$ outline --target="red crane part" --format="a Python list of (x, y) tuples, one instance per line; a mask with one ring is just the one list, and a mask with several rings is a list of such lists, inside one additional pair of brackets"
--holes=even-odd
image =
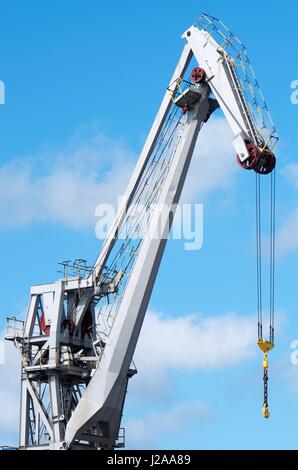
[(276, 158), (274, 154), (269, 150), (265, 149), (261, 154), (259, 161), (254, 169), (255, 172), (262, 175), (266, 175), (271, 173), (275, 168), (276, 164)]
[(50, 330), (51, 326), (46, 324), (45, 320), (45, 316), (43, 311), (42, 314), (38, 321), (39, 321), (39, 324), (40, 328), (44, 334), (48, 335), (50, 334)]
[(241, 161), (239, 155), (237, 155), (237, 161), (240, 166), (244, 169), (249, 170), (255, 169), (259, 162), (261, 156), (261, 152), (258, 146), (257, 146), (253, 144), (248, 144), (247, 147), (248, 150), (250, 155), (247, 159), (242, 162)]
[(190, 78), (192, 82), (196, 84), (198, 83), (202, 83), (206, 79), (206, 75), (205, 70), (200, 67), (195, 67), (192, 71), (190, 75)]

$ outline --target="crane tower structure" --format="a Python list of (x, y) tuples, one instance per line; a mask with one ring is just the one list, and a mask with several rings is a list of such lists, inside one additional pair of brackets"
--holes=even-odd
[(128, 380), (137, 372), (133, 363), (133, 355), (171, 226), (176, 205), (179, 200), (199, 132), (215, 110), (221, 108), (234, 134), (233, 144), (236, 151), (238, 163), (245, 169), (255, 171), (257, 178), (274, 170), (276, 161), (273, 151), (277, 138), (276, 132), (243, 45), (219, 20), (203, 13), (197, 22), (183, 33), (184, 48), (133, 173), (115, 219), (94, 265), (89, 268), (83, 260), (63, 263), (64, 277), (52, 283), (31, 287), (28, 311), (24, 322), (9, 318), (6, 338), (15, 342), (22, 359), (21, 382), (20, 435), (19, 449), (112, 449), (123, 445), (119, 433)]

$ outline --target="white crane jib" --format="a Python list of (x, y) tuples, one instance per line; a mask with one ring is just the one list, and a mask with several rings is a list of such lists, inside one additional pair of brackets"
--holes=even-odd
[[(233, 141), (240, 165), (247, 169), (253, 169), (259, 174), (268, 174), (275, 168), (275, 158), (272, 152), (277, 137), (243, 46), (217, 19), (203, 14), (197, 24), (188, 29), (183, 36), (186, 44), (133, 173), (113, 224), (93, 268), (88, 268), (83, 260), (63, 263), (64, 277), (55, 283), (31, 287), (29, 306), (24, 326), (10, 318), (7, 339), (14, 340), (22, 356), (22, 379), (20, 449), (47, 448), (51, 449), (104, 448), (110, 449), (121, 445), (118, 436), (128, 380), (137, 372), (131, 363), (154, 283), (171, 226), (176, 206), (179, 200), (199, 132), (215, 110), (220, 106), (235, 136)], [(193, 59), (195, 67), (190, 69)]]

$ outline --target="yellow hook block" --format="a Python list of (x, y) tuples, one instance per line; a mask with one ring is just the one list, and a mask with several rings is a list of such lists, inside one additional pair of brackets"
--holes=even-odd
[(260, 348), (264, 354), (263, 363), (263, 367), (264, 369), (268, 369), (268, 352), (272, 350), (274, 348), (274, 344), (271, 342), (261, 339), (259, 339), (258, 344)]
[(270, 351), (274, 348), (274, 344), (272, 342), (261, 339), (259, 339), (258, 342), (258, 344), (260, 348), (263, 352), (267, 354)]
[(264, 377), (264, 390), (265, 402), (262, 409), (262, 413), (264, 418), (267, 419), (270, 417), (270, 413), (268, 408), (267, 397), (267, 391), (268, 373), (268, 369), (269, 365), (268, 360), (268, 353), (274, 348), (274, 344), (272, 342), (261, 339), (258, 339), (258, 344), (260, 348), (264, 355), (263, 359)]
[(268, 363), (268, 354), (266, 353), (264, 353), (263, 363), (263, 367), (264, 369), (268, 369), (269, 364)]
[(264, 418), (267, 419), (270, 417), (270, 413), (267, 406), (266, 407), (266, 403), (265, 405), (264, 403), (262, 411), (263, 415)]

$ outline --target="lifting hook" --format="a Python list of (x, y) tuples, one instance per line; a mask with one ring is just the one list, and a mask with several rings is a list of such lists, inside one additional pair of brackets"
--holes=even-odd
[(263, 377), (264, 385), (264, 402), (262, 410), (263, 416), (266, 420), (270, 417), (270, 413), (268, 407), (268, 369), (269, 365), (268, 360), (268, 353), (273, 349), (274, 345), (272, 342), (263, 340), (264, 339), (258, 339), (258, 344), (264, 355), (263, 358), (263, 365), (264, 373)]

